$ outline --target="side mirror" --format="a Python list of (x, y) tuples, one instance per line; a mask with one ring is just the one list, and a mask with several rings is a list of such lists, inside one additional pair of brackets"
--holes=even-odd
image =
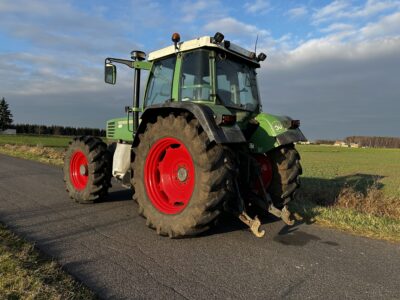
[(105, 66), (105, 82), (114, 85), (116, 81), (116, 77), (117, 73), (116, 66), (110, 63), (106, 63)]

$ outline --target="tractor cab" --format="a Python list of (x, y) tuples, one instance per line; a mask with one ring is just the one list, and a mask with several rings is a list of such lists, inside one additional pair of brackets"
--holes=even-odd
[[(140, 51), (132, 51), (131, 56), (133, 61), (113, 58), (107, 58), (105, 66), (105, 82), (115, 85), (117, 72), (116, 67), (113, 63), (121, 63), (135, 69), (134, 92), (133, 106), (127, 108), (128, 120), (125, 127), (129, 127), (129, 122), (133, 123), (130, 131), (136, 132), (139, 125), (139, 112), (143, 112), (148, 108), (161, 106), (179, 102), (183, 103), (188, 102), (216, 108), (235, 118), (237, 114), (242, 117), (237, 118), (239, 123), (242, 118), (246, 119), (249, 114), (258, 114), (261, 110), (260, 100), (256, 77), (256, 69), (260, 67), (259, 62), (265, 60), (266, 55), (262, 53), (258, 55), (240, 47), (225, 39), (222, 34), (216, 33), (214, 37), (207, 36), (184, 42), (180, 42), (180, 37), (176, 32), (173, 36), (174, 45), (150, 53), (146, 62), (146, 55)], [(139, 103), (140, 71), (144, 69), (149, 71), (144, 97), (140, 108)], [(129, 112), (133, 114), (130, 119)]]
[(145, 107), (170, 101), (190, 101), (198, 103), (218, 105), (234, 109), (259, 112), (260, 104), (256, 78), (256, 68), (260, 68), (259, 61), (265, 59), (264, 53), (257, 59), (255, 53), (248, 51), (227, 41), (222, 42), (223, 36), (217, 36), (211, 37), (205, 37), (181, 43), (177, 42), (175, 45), (150, 53), (149, 59), (153, 64), (147, 85), (144, 104)]

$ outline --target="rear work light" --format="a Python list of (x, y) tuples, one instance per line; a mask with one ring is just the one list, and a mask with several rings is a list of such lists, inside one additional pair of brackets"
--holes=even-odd
[(232, 125), (236, 123), (236, 115), (222, 115), (222, 120), (221, 124), (224, 125)]
[(218, 32), (216, 32), (213, 38), (213, 41), (218, 44), (222, 43), (222, 42), (224, 39), (224, 35), (222, 33)]
[(291, 124), (290, 129), (295, 129), (300, 127), (300, 120), (291, 120)]

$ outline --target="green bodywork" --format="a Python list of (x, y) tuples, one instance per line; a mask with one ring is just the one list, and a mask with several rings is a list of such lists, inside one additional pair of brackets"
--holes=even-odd
[[(220, 104), (216, 96), (216, 70), (215, 63), (216, 55), (215, 51), (209, 50), (210, 71), (211, 81), (211, 91), (209, 99), (192, 101), (191, 102), (209, 106), (213, 112), (215, 119), (223, 115), (236, 115), (237, 124), (241, 130), (245, 131), (251, 121), (252, 124), (258, 123), (257, 129), (253, 132), (248, 140), (250, 151), (256, 153), (264, 153), (283, 144), (306, 140), (300, 129), (291, 129), (291, 123), (292, 119), (286, 116), (278, 116), (260, 112), (259, 107), (252, 111), (248, 111), (225, 106)], [(134, 139), (132, 114), (128, 113), (126, 117), (112, 119), (107, 122), (107, 139), (112, 140), (120, 140), (128, 142), (132, 142)], [(181, 92), (182, 64), (184, 53), (179, 53), (176, 57), (176, 61), (173, 73), (173, 79), (171, 83), (171, 99), (168, 101), (181, 101)], [(155, 67), (154, 62), (140, 61), (142, 62), (132, 62), (132, 67), (146, 70), (150, 70), (149, 75), (153, 73)], [(149, 76), (146, 86), (146, 90), (143, 94), (145, 99), (149, 89)], [(145, 111), (146, 103), (143, 99), (141, 111)], [(131, 110), (139, 110), (139, 108), (132, 108)]]
[[(289, 133), (292, 137), (291, 142), (298, 141), (304, 141), (305, 139), (302, 133), (299, 129), (290, 129), (292, 119), (286, 116), (280, 116), (264, 113), (260, 113), (253, 118), (258, 121), (259, 125), (248, 141), (252, 144), (250, 151), (254, 153), (265, 153), (283, 144), (278, 141), (277, 136), (281, 136)], [(132, 132), (133, 122), (132, 117), (130, 117), (128, 127), (128, 120), (127, 116), (122, 118), (118, 118), (112, 119), (107, 122), (107, 139), (112, 140), (120, 140), (128, 142), (133, 142), (133, 130)], [(232, 114), (232, 111), (221, 105), (209, 105), (208, 106), (213, 109), (215, 114)], [(238, 122), (238, 124), (241, 128), (245, 128), (248, 124), (246, 118), (242, 122)], [(238, 111), (236, 115), (241, 115), (242, 112)]]
[(259, 126), (256, 130), (252, 135), (249, 142), (254, 144), (254, 148), (251, 149), (252, 152), (257, 153), (264, 153), (268, 151), (281, 145), (281, 144), (276, 137), (282, 135), (289, 134), (295, 138), (295, 141), (301, 141), (305, 140), (304, 136), (299, 129), (290, 129), (292, 119), (286, 116), (278, 116), (270, 114), (264, 113), (260, 113), (254, 118), (259, 122)]
[(133, 122), (132, 117), (130, 117), (129, 122), (129, 124), (127, 116), (122, 118), (117, 118), (107, 121), (106, 136), (108, 140), (120, 140), (130, 142), (134, 141), (133, 140), (133, 132), (132, 130), (133, 126)]

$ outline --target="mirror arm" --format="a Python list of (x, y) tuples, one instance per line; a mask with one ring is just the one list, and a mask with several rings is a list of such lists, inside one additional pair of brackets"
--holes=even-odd
[(123, 64), (131, 68), (134, 68), (134, 61), (130, 60), (121, 59), (115, 58), (106, 58), (105, 61), (105, 63), (109, 63), (113, 62)]

